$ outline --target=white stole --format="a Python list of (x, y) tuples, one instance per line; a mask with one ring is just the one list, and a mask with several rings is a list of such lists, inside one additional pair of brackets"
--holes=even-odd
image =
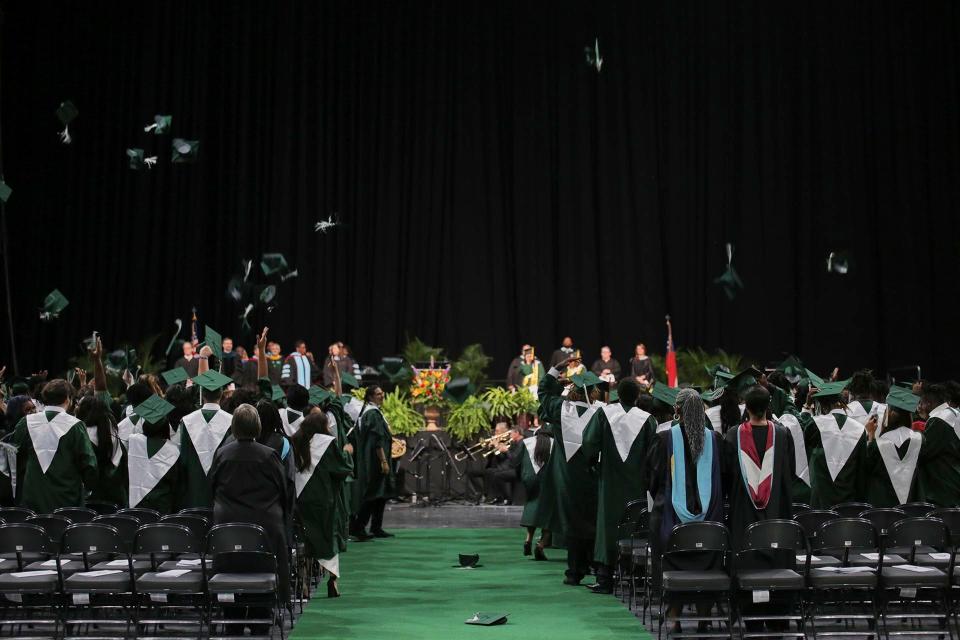
[(625, 463), (634, 442), (640, 433), (650, 414), (637, 407), (632, 407), (629, 412), (625, 411), (620, 403), (607, 404), (602, 408), (609, 424), (617, 450), (623, 462)]
[(136, 507), (158, 484), (177, 461), (180, 454), (180, 445), (181, 433), (179, 429), (152, 457), (148, 457), (147, 438), (144, 434), (134, 434), (130, 436), (128, 454), (129, 496), (130, 508)]
[[(111, 464), (115, 467), (117, 467), (122, 459), (123, 450), (117, 437), (111, 434), (112, 447)], [(94, 446), (99, 446), (98, 440), (97, 427), (86, 426), (86, 429), (88, 436)]]
[(310, 458), (311, 464), (303, 471), (298, 471), (295, 477), (295, 485), (297, 498), (301, 493), (315, 472), (316, 467), (320, 460), (335, 438), (331, 436), (317, 433), (313, 435), (309, 443), (310, 449)]
[(944, 421), (953, 428), (957, 438), (960, 439), (960, 417), (957, 410), (944, 403), (930, 412), (929, 417), (932, 418), (938, 418)]
[[(287, 408), (288, 409), (280, 409), (280, 415), (283, 429), (287, 436), (292, 437), (299, 429), (304, 417), (302, 412)], [(290, 419), (290, 413), (297, 415), (292, 422)]]
[[(876, 439), (877, 447), (900, 504), (905, 504), (908, 500), (909, 493), (917, 466), (919, 457), (922, 440), (921, 434), (907, 427), (900, 427), (892, 431), (885, 432)], [(906, 440), (910, 441), (905, 457), (901, 460), (896, 449), (902, 445)]]
[[(859, 422), (851, 418), (847, 417), (842, 430), (838, 427), (837, 414), (831, 412), (830, 414), (817, 416), (814, 419), (819, 431), (828, 469), (831, 479), (835, 481), (841, 471), (865, 432), (864, 426)], [(844, 415), (842, 411), (837, 410), (838, 415)]]
[(705, 413), (713, 428), (718, 433), (722, 433), (722, 425), (720, 413), (721, 408), (718, 404), (705, 409)]
[(225, 437), (230, 428), (232, 420), (231, 415), (219, 409), (208, 423), (201, 414), (202, 408), (183, 417), (183, 424), (193, 445), (205, 475), (209, 472), (215, 452)]
[(656, 431), (656, 433), (660, 433), (664, 431), (668, 431), (673, 426), (674, 422), (673, 420), (669, 420), (658, 424)]
[(853, 418), (859, 422), (864, 423), (872, 416), (877, 416), (877, 426), (882, 425), (887, 406), (885, 403), (873, 402), (869, 412), (859, 400), (853, 400), (846, 406), (846, 413), (849, 417)]
[(355, 397), (351, 397), (349, 402), (344, 407), (345, 412), (355, 423), (358, 421), (363, 404), (364, 403)]
[[(531, 436), (523, 440), (523, 443), (526, 449), (533, 469), (535, 474), (539, 474), (542, 466), (536, 463), (534, 452), (535, 453), (536, 442), (537, 436)], [(549, 448), (552, 453), (553, 441), (552, 437), (549, 441)]]
[(118, 427), (118, 437), (125, 445), (129, 440), (130, 436), (134, 434), (142, 434), (143, 430), (142, 429), (143, 419), (138, 416), (139, 420), (135, 423), (132, 416), (136, 414), (129, 415), (119, 422)]
[(65, 412), (60, 412), (51, 420), (47, 420), (45, 411), (39, 411), (36, 413), (26, 416), (28, 432), (42, 472), (46, 473), (58, 449), (59, 441), (79, 420)]
[(808, 459), (803, 431), (797, 417), (791, 414), (785, 414), (779, 417), (774, 416), (774, 420), (778, 422), (788, 430), (794, 442), (795, 464), (795, 475), (801, 479), (804, 483), (810, 486), (809, 467)]
[(336, 438), (338, 434), (339, 426), (335, 414), (331, 411), (326, 411), (325, 415), (327, 419), (328, 434)]
[[(600, 403), (595, 403), (590, 406), (583, 402), (563, 401), (561, 408), (561, 430), (566, 460), (570, 460), (582, 446), (582, 434), (592, 416), (601, 407)], [(577, 407), (587, 408), (583, 415), (579, 415)]]

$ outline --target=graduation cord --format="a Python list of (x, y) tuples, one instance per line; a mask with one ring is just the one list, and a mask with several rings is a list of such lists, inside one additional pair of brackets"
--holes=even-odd
[[(14, 375), (19, 374), (15, 342), (15, 333), (13, 323), (12, 298), (10, 289), (8, 245), (5, 202), (0, 198), (0, 245), (3, 255), (3, 270), (8, 324), (10, 337), (11, 359)], [(0, 113), (0, 182), (4, 181), (2, 154), (2, 113)], [(0, 8), (0, 34), (2, 34), (3, 21), (4, 15)], [(0, 78), (0, 103), (2, 103), (2, 78)]]

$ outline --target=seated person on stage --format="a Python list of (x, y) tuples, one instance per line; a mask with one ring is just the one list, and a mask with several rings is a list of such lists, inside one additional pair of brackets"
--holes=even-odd
[(198, 375), (198, 369), (200, 360), (195, 353), (195, 348), (192, 342), (188, 341), (184, 341), (182, 345), (183, 356), (176, 360), (173, 366), (174, 369), (181, 367), (186, 370), (188, 375), (192, 378)]
[[(516, 481), (516, 469), (514, 465), (521, 445), (522, 437), (518, 431), (511, 429), (509, 422), (502, 420), (496, 423), (494, 430), (494, 436), (505, 434), (508, 430), (512, 431), (510, 444), (498, 444), (492, 453), (484, 457), (480, 457), (482, 467), (470, 469), (467, 475), (468, 482), (475, 493), (482, 495), (489, 504), (512, 504), (513, 488)], [(477, 477), (482, 479), (482, 487), (478, 489), (476, 481)]]
[(655, 377), (652, 362), (646, 353), (646, 349), (644, 343), (638, 343), (635, 348), (635, 354), (630, 360), (631, 375), (641, 387), (642, 390), (649, 390), (653, 385), (655, 381)]
[(621, 367), (618, 361), (612, 357), (612, 352), (609, 346), (603, 346), (601, 349), (600, 358), (595, 361), (590, 370), (602, 380), (612, 386), (620, 377), (621, 371)]

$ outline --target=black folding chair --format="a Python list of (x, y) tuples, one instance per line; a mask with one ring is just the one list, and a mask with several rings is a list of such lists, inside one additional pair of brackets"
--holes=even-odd
[(901, 505), (900, 508), (905, 512), (908, 517), (923, 517), (928, 515), (933, 511), (937, 509), (937, 506), (928, 502), (912, 502)]
[[(51, 554), (46, 557), (37, 556), (31, 557), (29, 563), (24, 567), (25, 571), (57, 570), (56, 556), (59, 552), (63, 533), (72, 523), (69, 519), (63, 516), (50, 514), (34, 516), (27, 519), (26, 523), (35, 525), (42, 528), (50, 541)], [(72, 563), (64, 561), (61, 565), (65, 576), (81, 569), (80, 562)]]
[(902, 509), (896, 508), (873, 508), (864, 511), (857, 516), (871, 521), (874, 525), (880, 538), (882, 544), (887, 536), (888, 531), (894, 523), (907, 517), (906, 513)]
[[(80, 557), (86, 570), (62, 578), (63, 592), (68, 599), (65, 603), (64, 623), (69, 631), (72, 625), (124, 626), (124, 635), (129, 634), (134, 601), (133, 592), (133, 571), (129, 554), (124, 552), (124, 542), (119, 532), (115, 527), (98, 522), (72, 524), (65, 531), (62, 538), (60, 559), (69, 554)], [(112, 566), (104, 569), (93, 569), (93, 565), (103, 557), (127, 559), (127, 567)], [(119, 610), (120, 617), (113, 616)]]
[(829, 510), (836, 511), (842, 518), (854, 518), (859, 517), (859, 514), (865, 511), (872, 509), (873, 505), (863, 502), (846, 502), (832, 506)]
[[(280, 597), (280, 578), (276, 560), (264, 529), (257, 525), (245, 523), (226, 523), (212, 527), (207, 536), (205, 554), (212, 557), (212, 573), (207, 579), (208, 602), (207, 621), (211, 634), (214, 625), (237, 624), (278, 626), (282, 640), (284, 636), (284, 605)], [(229, 609), (242, 611), (243, 607), (270, 609), (270, 617), (253, 619), (232, 617), (227, 614)], [(214, 607), (219, 609), (221, 616), (214, 619)]]
[(67, 517), (74, 524), (91, 522), (98, 514), (95, 510), (82, 507), (62, 507), (54, 510), (53, 514)]
[(60, 588), (60, 580), (56, 569), (25, 573), (26, 557), (48, 557), (54, 553), (49, 537), (41, 527), (26, 523), (7, 523), (0, 526), (0, 553), (5, 559), (3, 564), (16, 561), (16, 571), (0, 573), (0, 589), (2, 613), (0, 617), (0, 625), (17, 627), (16, 636), (24, 637), (22, 625), (54, 625), (53, 637), (57, 637), (60, 630), (61, 618), (59, 614), (57, 594)]
[(211, 523), (213, 520), (213, 509), (208, 507), (191, 507), (182, 509), (178, 512), (179, 514), (190, 515), (198, 515), (207, 518)]
[[(132, 554), (134, 543), (140, 524), (139, 520), (131, 515), (118, 513), (114, 515), (99, 516), (92, 522), (109, 525), (117, 529), (121, 539), (121, 550), (123, 554)], [(106, 559), (95, 564), (92, 570), (100, 570), (122, 568), (127, 567), (127, 558), (125, 557)], [(152, 569), (149, 558), (141, 558), (133, 557), (132, 566), (135, 575), (139, 575)]]
[[(649, 546), (648, 538), (649, 528), (649, 515), (646, 508), (646, 498), (632, 501), (627, 504), (617, 524), (618, 546), (618, 558), (614, 580), (614, 588), (620, 587), (622, 600), (626, 576), (630, 576), (629, 585), (628, 608), (632, 609), (635, 590), (636, 573), (635, 559), (643, 562), (641, 566), (645, 566), (646, 558), (646, 552)], [(634, 550), (642, 550), (638, 556), (634, 556)]]
[[(810, 597), (809, 620), (814, 639), (818, 634), (829, 635), (849, 635), (855, 632), (818, 629), (818, 622), (844, 622), (855, 625), (857, 621), (865, 621), (869, 629), (859, 634), (877, 638), (876, 621), (879, 617), (877, 603), (873, 595), (879, 584), (879, 571), (881, 560), (879, 538), (873, 524), (866, 519), (854, 518), (838, 518), (822, 524), (812, 544), (812, 555), (827, 554), (840, 559), (840, 566), (809, 566), (808, 580)], [(851, 557), (860, 557), (869, 551), (878, 554), (872, 566), (856, 566), (851, 563)], [(872, 613), (857, 613), (867, 608)]]
[(206, 536), (211, 526), (211, 521), (204, 516), (191, 514), (178, 514), (164, 515), (159, 522), (165, 523), (178, 524), (185, 526), (192, 531), (198, 540), (203, 540)]
[[(805, 617), (803, 601), (810, 555), (807, 537), (802, 527), (795, 520), (773, 519), (750, 524), (744, 532), (743, 549), (734, 556), (733, 567), (738, 594), (737, 603), (740, 637), (786, 637), (803, 638)], [(754, 605), (767, 602), (782, 607), (782, 613), (767, 613)], [(798, 568), (798, 553), (805, 561)], [(792, 622), (797, 624), (797, 631), (789, 630)], [(782, 630), (773, 626), (782, 623)], [(761, 629), (766, 623), (768, 630)]]
[(162, 515), (156, 510), (144, 508), (125, 508), (117, 511), (117, 515), (125, 515), (134, 517), (138, 519), (141, 525), (149, 524), (159, 521)]
[[(675, 623), (698, 622), (698, 633), (673, 633), (674, 637), (725, 636), (732, 639), (733, 627), (733, 612), (731, 582), (727, 560), (730, 549), (728, 529), (718, 522), (689, 522), (675, 526), (670, 535), (661, 560), (660, 611), (658, 622), (658, 639), (662, 637), (665, 618), (665, 603), (672, 596), (682, 596), (685, 600), (718, 606), (717, 615), (704, 615), (686, 616), (680, 611)], [(726, 633), (701, 633), (699, 627), (714, 623), (726, 623)], [(688, 569), (674, 568), (683, 565), (684, 561), (698, 564), (702, 562), (705, 568)], [(727, 608), (727, 614), (722, 616), (724, 604)]]
[(94, 511), (100, 515), (111, 515), (117, 512), (120, 507), (116, 504), (104, 501), (93, 500), (85, 502), (85, 507)]
[(809, 511), (813, 508), (809, 505), (804, 503), (792, 503), (792, 511), (794, 515), (802, 512)]
[[(823, 523), (837, 519), (841, 516), (835, 511), (829, 510), (815, 510), (812, 509), (798, 513), (795, 513), (794, 518), (805, 532), (808, 540), (808, 547), (814, 547), (819, 530)], [(805, 564), (809, 563), (814, 568), (821, 566), (838, 566), (841, 562), (834, 557), (821, 554), (819, 555), (811, 555), (807, 558), (801, 559)]]
[[(143, 526), (138, 530), (133, 550), (138, 556), (151, 558), (152, 570), (136, 578), (136, 589), (139, 596), (137, 601), (136, 620), (139, 625), (197, 625), (198, 637), (204, 628), (204, 611), (206, 603), (205, 586), (206, 575), (202, 563), (195, 568), (178, 568), (163, 570), (161, 558), (184, 554), (198, 554), (201, 550), (199, 540), (195, 533), (185, 526), (177, 523), (161, 521)], [(187, 609), (197, 612), (194, 618), (182, 618), (175, 614)]]
[(17, 523), (22, 523), (26, 521), (26, 519), (37, 514), (33, 511), (27, 508), (21, 507), (0, 507), (0, 516), (6, 524)]
[[(951, 580), (955, 551), (950, 538), (950, 533), (942, 520), (928, 517), (903, 519), (893, 524), (888, 534), (888, 544), (906, 550), (907, 563), (891, 563), (884, 558), (881, 565), (881, 583), (883, 591), (882, 615), (887, 636), (896, 635), (922, 636), (929, 635), (943, 636), (948, 634), (947, 627), (952, 608), (950, 597)], [(921, 625), (925, 621), (934, 621), (937, 627), (932, 629)], [(908, 620), (920, 622), (921, 626), (906, 626), (902, 623)], [(891, 631), (890, 620), (898, 620), (901, 624)]]

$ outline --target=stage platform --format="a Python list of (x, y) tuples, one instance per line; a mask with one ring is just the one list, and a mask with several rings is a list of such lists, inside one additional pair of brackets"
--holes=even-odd
[(500, 528), (519, 527), (523, 506), (481, 505), (463, 501), (452, 501), (437, 505), (422, 501), (415, 503), (388, 503), (384, 516), (384, 529), (464, 528), (470, 529), (479, 528)]

